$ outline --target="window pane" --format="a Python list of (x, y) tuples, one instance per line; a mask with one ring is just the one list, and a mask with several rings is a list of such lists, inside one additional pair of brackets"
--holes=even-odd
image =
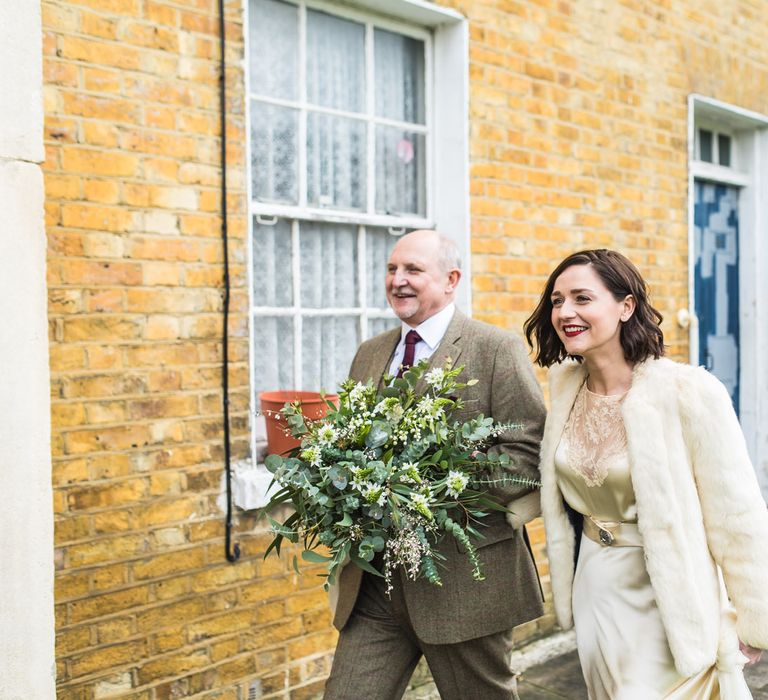
[(422, 41), (376, 28), (374, 35), (376, 103), (376, 114), (383, 117), (421, 124), (425, 124), (425, 79), (424, 42)]
[(320, 12), (307, 10), (307, 42), (306, 77), (308, 102), (322, 106), (358, 112), (364, 111), (365, 97), (365, 29), (364, 25)]
[(258, 224), (254, 219), (253, 230), (253, 297), (255, 307), (283, 307), (292, 305), (291, 229), (291, 222), (285, 219), (278, 219), (277, 223), (271, 226)]
[(251, 0), (249, 19), (250, 90), (258, 94), (287, 99), (298, 99), (298, 6), (274, 0)]
[(252, 101), (251, 136), (252, 150), (251, 157), (253, 184), (253, 195), (256, 200), (263, 201), (296, 204), (298, 200), (297, 194), (298, 110)]
[(411, 214), (426, 215), (426, 179), (425, 156), (425, 138), (423, 134), (417, 134), (390, 127), (377, 126), (376, 131), (376, 212), (386, 214)]
[(368, 320), (368, 331), (367, 338), (375, 336), (392, 328), (399, 327), (401, 323), (399, 319), (395, 317), (391, 318), (372, 318)]
[(709, 162), (713, 162), (713, 136), (712, 131), (701, 129), (699, 131), (699, 157), (701, 161)]
[(351, 363), (360, 341), (359, 336), (359, 319), (355, 316), (347, 317), (303, 317), (302, 367), (304, 390), (319, 390), (324, 389), (330, 392), (336, 392), (340, 383), (347, 378)]
[(386, 297), (385, 285), (386, 267), (391, 252), (399, 237), (389, 234), (388, 229), (368, 227), (366, 231), (366, 305), (370, 308), (388, 308)]
[(357, 259), (357, 226), (306, 222), (301, 224), (300, 237), (301, 301), (302, 307), (317, 308), (345, 308), (358, 306)]
[(254, 388), (256, 400), (260, 391), (291, 389), (295, 389), (293, 374), (293, 344), (294, 340), (293, 319), (289, 317), (279, 317), (257, 316), (253, 318), (254, 366)]
[(314, 113), (309, 113), (307, 128), (308, 188), (307, 197), (310, 205), (359, 210), (364, 208), (366, 188), (365, 177), (366, 128), (364, 123), (357, 120)]
[(728, 167), (731, 165), (731, 140), (730, 136), (723, 134), (718, 134), (718, 159), (720, 165)]

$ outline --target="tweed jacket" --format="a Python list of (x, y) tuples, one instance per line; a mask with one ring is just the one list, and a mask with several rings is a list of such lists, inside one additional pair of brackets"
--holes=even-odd
[[(737, 615), (736, 628), (740, 639), (759, 648), (768, 648), (768, 515), (730, 398), (722, 384), (706, 370), (659, 359), (636, 364), (630, 389), (621, 406), (627, 437), (630, 469), (648, 573), (677, 670), (683, 676), (693, 675), (715, 663), (726, 625), (721, 625), (719, 571)], [(556, 481), (555, 453), (576, 396), (585, 378), (585, 368), (572, 360), (550, 369), (551, 405), (541, 449), (542, 504), (556, 617), (563, 628), (573, 627), (571, 597), (574, 572), (575, 534)]]
[[(410, 581), (400, 572), (406, 602), (414, 631), (422, 641), (432, 644), (456, 643), (509, 629), (543, 614), (541, 591), (531, 553), (521, 529), (516, 530), (507, 523), (502, 512), (488, 515), (480, 529), (485, 538), (476, 543), (486, 580), (478, 582), (472, 579), (471, 570), (453, 538), (443, 537), (437, 548), (445, 558), (446, 569), (441, 571), (442, 588), (422, 580)], [(538, 453), (545, 415), (543, 398), (521, 339), (517, 336), (469, 318), (457, 309), (440, 344), (430, 359), (430, 366), (441, 367), (449, 357), (455, 366), (465, 365), (462, 380), (477, 379), (478, 383), (461, 391), (465, 409), (456, 417), (462, 421), (479, 413), (499, 421), (522, 424), (522, 429), (506, 432), (491, 450), (508, 452), (512, 460), (511, 472), (538, 478)], [(393, 353), (400, 338), (400, 327), (363, 342), (354, 359), (350, 374), (357, 381), (380, 380), (387, 373)], [(347, 565), (340, 574), (334, 625), (340, 630), (346, 624), (356, 601), (362, 577), (361, 569)], [(504, 505), (527, 490), (519, 487), (508, 487), (491, 492)]]

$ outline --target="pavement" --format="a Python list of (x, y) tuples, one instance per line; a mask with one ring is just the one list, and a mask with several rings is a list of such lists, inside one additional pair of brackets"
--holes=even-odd
[[(572, 650), (527, 668), (518, 679), (518, 687), (521, 700), (587, 700), (587, 695), (576, 651)], [(759, 663), (745, 669), (745, 675), (753, 696), (753, 700), (768, 700), (768, 652), (766, 652)]]

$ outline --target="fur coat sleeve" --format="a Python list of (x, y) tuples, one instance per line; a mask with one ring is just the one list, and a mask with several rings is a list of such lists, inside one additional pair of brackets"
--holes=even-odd
[(750, 460), (742, 431), (732, 407), (730, 397), (721, 382), (703, 368), (691, 368), (684, 379), (678, 382), (682, 425), (690, 455), (700, 501), (709, 550), (722, 571), (728, 595), (737, 612), (737, 629), (740, 639), (753, 646), (768, 649), (768, 513)]

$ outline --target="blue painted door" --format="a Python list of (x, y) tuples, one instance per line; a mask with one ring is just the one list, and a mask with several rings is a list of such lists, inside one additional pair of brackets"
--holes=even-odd
[(694, 214), (695, 234), (694, 307), (698, 320), (699, 364), (704, 366), (719, 378), (729, 391), (737, 414), (739, 409), (739, 273), (738, 206), (739, 191), (736, 187), (697, 181), (695, 185), (695, 210)]

